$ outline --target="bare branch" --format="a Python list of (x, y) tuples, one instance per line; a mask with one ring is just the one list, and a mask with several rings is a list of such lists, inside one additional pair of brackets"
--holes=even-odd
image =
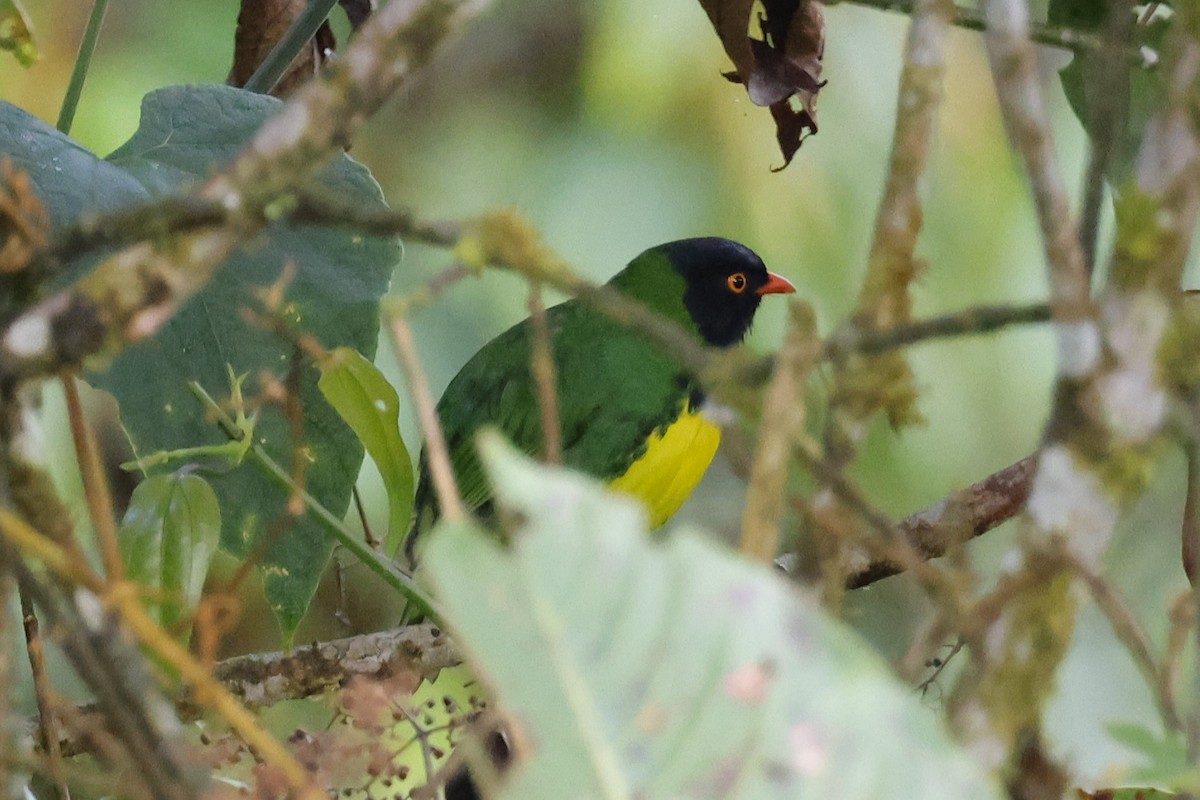
[[(954, 492), (925, 509), (910, 516), (898, 524), (899, 531), (923, 558), (936, 558), (946, 554), (949, 550), (991, 530), (1018, 514), (1023, 508), (1031, 486), (1037, 461), (1036, 456), (1028, 456), (974, 484)], [(903, 565), (887, 560), (874, 562), (846, 578), (847, 588), (858, 588), (903, 571)]]
[(354, 675), (383, 679), (405, 672), (414, 672), (429, 678), (441, 669), (459, 664), (462, 659), (447, 636), (432, 624), (421, 624), (315, 644), (292, 651), (249, 655), (231, 658), (216, 665), (213, 676), (245, 705), (252, 708), (270, 706), (283, 700), (299, 699), (344, 686)]

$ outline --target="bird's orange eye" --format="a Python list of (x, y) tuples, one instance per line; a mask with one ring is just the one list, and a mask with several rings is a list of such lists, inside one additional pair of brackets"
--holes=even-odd
[(740, 295), (747, 287), (747, 281), (746, 276), (742, 273), (738, 272), (731, 275), (727, 278), (727, 285), (730, 291)]

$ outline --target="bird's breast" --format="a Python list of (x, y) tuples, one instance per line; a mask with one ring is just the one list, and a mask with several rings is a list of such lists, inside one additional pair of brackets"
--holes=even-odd
[(709, 421), (698, 411), (686, 408), (677, 420), (654, 432), (649, 438), (645, 452), (620, 476), (610, 482), (610, 488), (639, 498), (647, 505), (653, 527), (658, 527), (675, 513), (696, 487), (715, 455), (720, 441), (720, 428)]

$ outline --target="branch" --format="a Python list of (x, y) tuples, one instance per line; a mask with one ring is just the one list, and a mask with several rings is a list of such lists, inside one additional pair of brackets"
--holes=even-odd
[[(927, 559), (940, 557), (951, 549), (987, 532), (1018, 514), (1023, 508), (1031, 487), (1037, 460), (1032, 454), (966, 488), (955, 491), (927, 508), (913, 514), (897, 525), (898, 530), (920, 556)], [(862, 587), (903, 571), (904, 566), (891, 560), (878, 560), (847, 577), (846, 586), (851, 589)]]
[(253, 654), (231, 658), (216, 665), (213, 676), (246, 706), (253, 708), (270, 706), (283, 700), (300, 699), (345, 686), (352, 677), (359, 676), (382, 680), (399, 674), (416, 672), (423, 677), (431, 677), (441, 669), (459, 664), (462, 659), (447, 635), (431, 623), (426, 623), (320, 643), (288, 652)]
[[(993, 0), (986, 5), (988, 25), (987, 47), (1004, 123), (1012, 146), (1021, 155), (1030, 181), (1049, 271), (1052, 307), (1057, 320), (1085, 322), (1090, 316), (1089, 283), (1076, 226), (1072, 218), (1068, 196), (1055, 152), (1048, 119), (1038, 80), (1036, 55), (1027, 37), (1028, 9), (1023, 0)], [(1060, 342), (1060, 352), (1067, 352), (1068, 343)], [(1078, 369), (1077, 365), (1065, 364), (1062, 369)]]
[[(1029, 38), (1038, 44), (1076, 52), (1103, 52), (1105, 45), (1103, 37), (1090, 32), (1038, 22), (1030, 25)], [(894, 13), (912, 14), (915, 6), (914, 0), (838, 0), (856, 5)], [(956, 26), (979, 32), (985, 32), (988, 26), (983, 15), (976, 9), (956, 6), (952, 22)], [(1158, 54), (1145, 48), (1127, 47), (1127, 56), (1139, 68), (1148, 69), (1158, 64)]]
[(897, 325), (883, 329), (846, 328), (830, 336), (826, 342), (824, 358), (836, 361), (854, 353), (873, 354), (933, 339), (992, 332), (1011, 325), (1046, 322), (1051, 319), (1050, 307), (1043, 303), (1021, 306), (974, 306), (946, 315)]

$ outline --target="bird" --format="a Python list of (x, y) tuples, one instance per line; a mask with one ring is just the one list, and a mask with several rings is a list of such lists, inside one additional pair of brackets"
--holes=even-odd
[[(646, 506), (651, 527), (659, 527), (682, 506), (712, 462), (720, 440), (720, 428), (705, 415), (705, 394), (696, 377), (680, 366), (659, 343), (577, 297), (546, 310), (555, 369), (563, 464), (605, 481), (612, 490), (639, 498)], [(764, 295), (795, 293), (792, 282), (768, 270), (754, 250), (719, 236), (670, 241), (645, 250), (607, 282), (607, 286), (677, 323), (701, 343), (726, 349), (744, 341)], [(473, 444), (476, 431), (492, 425), (530, 456), (540, 453), (543, 443), (537, 385), (531, 371), (532, 325), (527, 318), (485, 344), (450, 381), (436, 407), (461, 497), (466, 508), (486, 520), (493, 516), (491, 489)], [(413, 523), (403, 549), (413, 569), (419, 561), (419, 545), (439, 514), (430, 474), (426, 450), (421, 451)]]

